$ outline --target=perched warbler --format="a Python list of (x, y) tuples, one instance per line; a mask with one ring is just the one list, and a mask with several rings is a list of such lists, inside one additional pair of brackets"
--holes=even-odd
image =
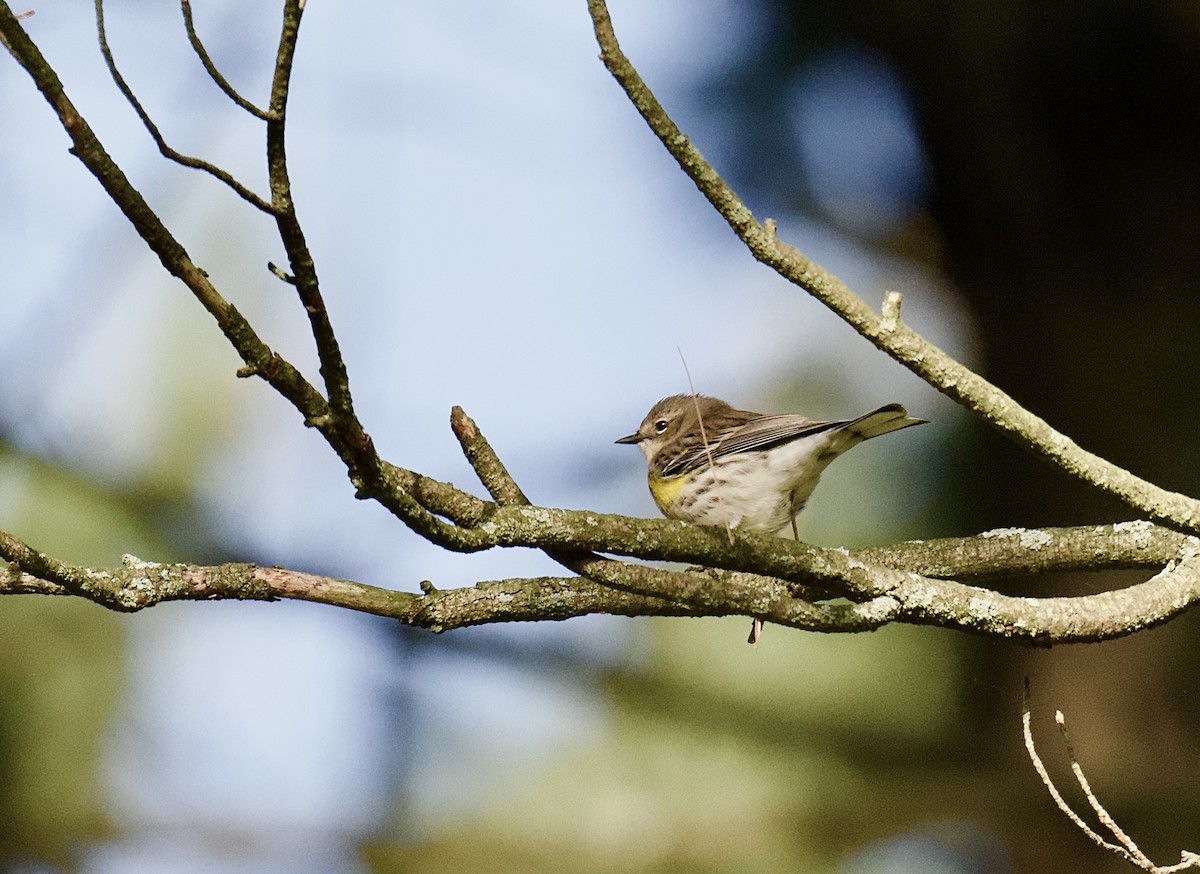
[[(928, 421), (909, 417), (903, 405), (889, 404), (852, 420), (824, 422), (797, 415), (767, 415), (735, 409), (724, 401), (706, 396), (677, 395), (662, 399), (651, 409), (636, 432), (615, 442), (640, 446), (647, 460), (649, 489), (659, 509), (666, 517), (708, 525), (775, 533), (789, 525), (798, 540), (795, 518), (811, 495), (823, 470), (839, 455), (868, 439)], [(756, 644), (762, 623), (756, 619), (749, 641)]]
[(615, 442), (638, 445), (647, 457), (649, 489), (659, 509), (669, 518), (774, 533), (791, 524), (813, 491), (823, 470), (839, 455), (868, 439), (928, 421), (909, 417), (903, 405), (889, 404), (852, 420), (824, 422), (797, 415), (767, 415), (735, 409), (725, 402), (708, 396), (676, 395), (662, 399), (651, 409), (636, 432)]

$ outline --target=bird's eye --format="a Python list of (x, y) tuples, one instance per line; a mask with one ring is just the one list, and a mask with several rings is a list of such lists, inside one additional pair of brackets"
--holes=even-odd
[(655, 431), (660, 434), (664, 432), (667, 428), (669, 423), (666, 419), (659, 419), (654, 424)]

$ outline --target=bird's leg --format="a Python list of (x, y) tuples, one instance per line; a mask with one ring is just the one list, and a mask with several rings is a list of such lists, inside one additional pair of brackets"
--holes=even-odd
[[(757, 617), (752, 619), (752, 627), (747, 642), (753, 646), (757, 646), (761, 637), (763, 626), (763, 621)], [(799, 542), (798, 529), (796, 519), (796, 515), (792, 515), (790, 522), (794, 539)]]
[(756, 617), (752, 619), (752, 626), (751, 631), (747, 639), (747, 643), (757, 647), (761, 636), (763, 624), (761, 619)]

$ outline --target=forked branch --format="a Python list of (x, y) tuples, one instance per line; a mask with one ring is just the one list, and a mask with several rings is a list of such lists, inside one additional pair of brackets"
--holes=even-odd
[(248, 203), (269, 214), (274, 213), (274, 207), (227, 171), (207, 161), (180, 153), (168, 144), (157, 125), (143, 106), (119, 71), (107, 40), (103, 0), (95, 0), (95, 17), (100, 48), (111, 77), (119, 90), (138, 116), (163, 156), (183, 166), (200, 170), (212, 176), (227, 186)]
[(1035, 747), (1031, 727), (1031, 712), (1029, 682), (1026, 677), (1022, 713), (1022, 729), (1026, 750), (1033, 766), (1056, 805), (1076, 826), (1094, 844), (1125, 859), (1138, 868), (1157, 874), (1168, 874), (1200, 867), (1200, 855), (1185, 850), (1181, 852), (1181, 862), (1161, 867), (1147, 857), (1107, 811), (1093, 791), (1077, 758), (1065, 725), (1065, 717), (1061, 711), (1056, 711), (1055, 718), (1072, 771), (1096, 818), (1115, 837), (1115, 842), (1107, 839), (1088, 824), (1066, 801), (1050, 776)]

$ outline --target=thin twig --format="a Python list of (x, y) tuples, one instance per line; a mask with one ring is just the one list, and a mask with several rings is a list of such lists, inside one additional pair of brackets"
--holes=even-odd
[(1144, 854), (1111, 817), (1093, 792), (1076, 757), (1065, 727), (1065, 719), (1061, 711), (1056, 711), (1055, 717), (1074, 774), (1091, 807), (1101, 821), (1120, 840), (1119, 844), (1110, 842), (1088, 825), (1067, 803), (1051, 778), (1035, 747), (1031, 727), (1030, 683), (1027, 676), (1024, 682), (1022, 710), (1022, 732), (1027, 753), (1036, 772), (1059, 809), (1096, 845), (1125, 859), (1137, 867), (1155, 874), (1170, 874), (1200, 866), (1200, 857), (1189, 851), (1181, 851), (1181, 862), (1170, 866), (1158, 866)]
[(249, 204), (270, 215), (275, 213), (275, 207), (239, 181), (230, 173), (207, 161), (180, 153), (168, 145), (159, 129), (142, 105), (118, 69), (107, 39), (103, 6), (103, 0), (95, 0), (95, 11), (100, 49), (111, 76), (119, 90), (136, 113), (163, 156), (181, 165), (206, 172), (227, 186)]
[(1130, 861), (1134, 861), (1123, 848), (1108, 842), (1075, 813), (1067, 803), (1054, 783), (1036, 750), (1031, 729), (1031, 711), (1029, 682), (1027, 677), (1025, 681), (1022, 710), (1022, 730), (1026, 749), (1033, 766), (1056, 805), (1087, 837), (1100, 847), (1125, 855)]
[(267, 111), (260, 108), (242, 96), (220, 72), (202, 42), (195, 28), (191, 9), (190, 0), (181, 0), (181, 8), (187, 34), (194, 51), (212, 80), (233, 102), (251, 114), (264, 121), (269, 119)]
[(1153, 867), (1153, 862), (1139, 849), (1134, 841), (1123, 831), (1101, 803), (1093, 791), (1075, 754), (1074, 748), (1066, 728), (1064, 715), (1061, 710), (1055, 710), (1055, 719), (1073, 773), (1085, 796), (1101, 824), (1106, 826), (1123, 847), (1130, 853), (1140, 865)]
[(285, 283), (295, 286), (295, 278), (284, 270), (269, 260), (267, 266), (268, 271)]
[(355, 454), (368, 470), (363, 472), (356, 461), (351, 476), (367, 480), (377, 477), (369, 470), (377, 464), (369, 439), (354, 413), (346, 370), (319, 287), (314, 264), (296, 214), (288, 175), (285, 149), (286, 109), (296, 42), (303, 5), (291, 0), (285, 4), (284, 19), (273, 78), (270, 110), (265, 112), (242, 100), (216, 70), (191, 25), (190, 6), (183, 0), (184, 15), (193, 46), (213, 78), (232, 98), (267, 122), (267, 150), (272, 199), (267, 202), (238, 182), (229, 174), (207, 162), (180, 154), (169, 146), (118, 70), (106, 36), (102, 0), (95, 0), (97, 27), (101, 49), (113, 79), (165, 156), (183, 165), (205, 170), (223, 181), (258, 208), (275, 217), (293, 272), (292, 284), (296, 287), (311, 325), (320, 363), (320, 368), (331, 410), (347, 443), (355, 447)]
[(270, 348), (235, 307), (222, 295), (128, 179), (65, 92), (60, 79), (4, 2), (0, 0), (0, 39), (33, 80), (71, 139), (71, 151), (97, 180), (169, 272), (182, 281), (216, 321), (225, 336), (244, 361), (239, 376), (260, 375), (302, 414), (307, 425), (316, 428), (341, 458), (360, 497), (374, 497), (402, 521), (433, 542), (453, 548), (473, 548), (469, 538), (465, 542), (456, 525), (443, 522), (438, 516), (454, 518), (473, 497), (410, 471), (385, 464), (374, 451), (372, 443), (357, 421), (337, 412), (294, 366)]

